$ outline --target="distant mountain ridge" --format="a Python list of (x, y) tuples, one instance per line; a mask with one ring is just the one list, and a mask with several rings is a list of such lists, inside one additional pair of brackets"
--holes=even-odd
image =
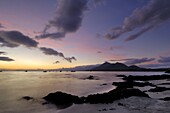
[(103, 64), (86, 65), (73, 67), (71, 68), (67, 68), (53, 69), (53, 71), (61, 71), (59, 70), (66, 71), (166, 71), (170, 68), (159, 68), (155, 69), (147, 68), (143, 68), (135, 65), (127, 66), (126, 64), (120, 63), (119, 62), (115, 63), (104, 62)]
[(142, 68), (135, 65), (129, 66), (126, 65), (122, 63), (116, 62), (118, 63), (112, 63), (106, 62), (98, 66), (91, 69), (89, 70), (92, 71), (134, 71), (147, 70), (144, 68)]

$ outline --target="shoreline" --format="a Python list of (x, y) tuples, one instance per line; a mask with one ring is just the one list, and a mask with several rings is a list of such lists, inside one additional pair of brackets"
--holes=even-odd
[[(170, 75), (166, 74), (162, 74), (164, 75), (158, 75), (142, 76), (138, 76), (128, 75), (130, 76), (122, 75), (117, 75), (117, 77), (120, 77), (125, 81), (121, 82), (113, 82), (112, 86), (113, 84), (117, 88), (105, 93), (99, 94), (88, 95), (87, 97), (79, 97), (75, 95), (68, 94), (63, 92), (50, 93), (46, 96), (42, 98), (46, 100), (47, 101), (43, 105), (53, 104), (57, 106), (59, 107), (57, 108), (63, 109), (59, 112), (63, 113), (67, 113), (63, 111), (66, 111), (77, 108), (77, 106), (94, 106), (103, 105), (107, 108), (99, 109), (94, 113), (106, 111), (108, 113), (115, 111), (115, 113), (116, 113), (118, 109), (117, 108), (110, 107), (109, 109), (106, 104), (110, 104), (111, 105), (116, 103), (114, 102), (120, 101), (117, 105), (119, 109), (120, 105), (121, 107), (125, 107), (127, 103), (121, 103), (123, 102), (121, 101), (128, 101), (126, 100), (133, 101), (134, 98), (137, 98), (142, 104), (142, 101), (143, 99), (140, 98), (145, 98), (144, 100), (147, 100), (148, 97), (148, 101), (152, 101), (156, 99), (157, 103), (162, 102), (168, 102), (170, 101), (169, 97), (170, 95), (165, 97), (161, 97), (161, 96), (165, 96), (162, 93), (160, 97), (159, 95), (160, 98), (154, 98), (157, 97), (152, 95), (156, 94), (155, 95), (165, 92), (169, 92), (170, 91), (170, 87), (169, 88), (161, 86), (159, 85), (168, 85), (170, 86)], [(153, 82), (157, 81), (161, 81), (162, 79), (163, 83), (156, 84)], [(115, 97), (115, 92), (120, 92), (120, 93), (116, 94), (122, 96)], [(140, 94), (135, 93), (136, 91)], [(124, 91), (126, 92), (121, 92), (119, 91)], [(131, 90), (131, 93), (128, 92)], [(128, 103), (129, 104), (134, 104), (132, 103)], [(110, 93), (110, 92), (114, 92), (114, 93)], [(128, 96), (126, 95), (131, 94)], [(74, 112), (73, 110), (71, 113)], [(166, 81), (168, 81), (169, 79), (169, 82)]]

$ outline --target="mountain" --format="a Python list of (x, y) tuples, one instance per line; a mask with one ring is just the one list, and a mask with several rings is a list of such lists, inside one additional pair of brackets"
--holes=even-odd
[(112, 63), (106, 62), (96, 67), (91, 69), (90, 71), (134, 71), (147, 70), (143, 68), (141, 68), (139, 67), (134, 65), (130, 66), (128, 66), (122, 63), (117, 63), (119, 62), (115, 63)]
[(101, 64), (96, 64), (94, 65), (88, 65), (78, 66), (70, 68), (66, 68), (56, 69), (56, 71), (62, 70), (63, 71), (84, 71), (92, 69), (100, 65)]

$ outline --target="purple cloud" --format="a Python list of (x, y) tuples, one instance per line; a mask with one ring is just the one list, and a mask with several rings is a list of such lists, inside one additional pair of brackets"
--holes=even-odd
[(155, 60), (155, 58), (128, 58), (130, 59), (126, 59), (114, 60), (109, 60), (112, 61), (124, 61), (125, 64), (129, 65), (133, 65), (145, 63), (150, 62)]
[(170, 63), (170, 57), (162, 57), (162, 55), (158, 61), (160, 63)]
[(9, 61), (14, 61), (14, 59), (8, 57), (4, 57), (0, 56), (0, 61), (6, 61), (11, 62)]
[(36, 47), (38, 46), (38, 42), (37, 42), (31, 38), (27, 36), (26, 36), (20, 32), (18, 31), (0, 31), (0, 46), (10, 47), (12, 48), (17, 47), (21, 45), (28, 47)]
[(124, 40), (127, 41), (133, 40), (135, 39), (142, 35), (144, 33), (152, 29), (160, 24), (164, 23), (168, 20), (170, 20), (170, 1), (168, 0), (150, 0), (146, 5), (140, 8), (136, 8), (131, 15), (125, 18), (123, 24), (121, 26), (113, 28), (112, 31), (112, 32), (106, 34), (105, 36), (106, 38), (111, 40), (119, 38), (122, 35), (129, 32), (136, 31), (134, 30), (139, 29), (139, 31), (137, 33), (133, 34), (126, 39)]
[(46, 55), (58, 56), (71, 63), (72, 63), (72, 60), (76, 60), (76, 58), (74, 57), (65, 57), (65, 55), (64, 54), (53, 49), (52, 48), (40, 47), (39, 49)]
[(56, 64), (60, 63), (60, 61), (55, 61), (54, 64)]
[[(38, 35), (39, 40), (41, 38), (48, 38), (57, 39), (63, 37), (68, 33), (76, 32), (81, 26), (81, 25), (83, 18), (84, 10), (85, 12), (88, 8), (87, 7), (88, 0), (58, 0), (57, 7), (56, 15), (54, 19), (50, 20), (46, 26), (43, 32), (39, 37)], [(48, 33), (48, 30), (52, 27), (53, 27), (57, 29), (57, 32), (53, 33)]]

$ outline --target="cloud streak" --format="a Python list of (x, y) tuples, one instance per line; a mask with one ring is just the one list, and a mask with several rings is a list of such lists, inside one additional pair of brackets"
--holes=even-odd
[(0, 55), (5, 55), (6, 53), (7, 52), (0, 51)]
[(65, 55), (64, 54), (53, 49), (52, 48), (40, 47), (40, 50), (46, 55), (50, 55), (60, 57), (69, 62), (70, 62), (71, 64), (74, 59), (76, 62), (76, 58), (74, 57), (65, 57)]
[(52, 64), (56, 64), (60, 63), (60, 61), (56, 61)]
[(42, 34), (38, 36), (35, 37), (38, 39), (43, 39), (47, 38), (56, 39), (60, 39), (64, 37), (65, 37), (65, 33), (61, 32), (56, 32), (58, 33), (48, 33)]
[(155, 60), (155, 58), (128, 58), (130, 59), (126, 59), (112, 60), (109, 61), (124, 61), (125, 64), (130, 65), (134, 65), (138, 64), (147, 63)]
[(133, 40), (137, 38), (146, 32), (163, 23), (164, 23), (168, 20), (170, 20), (170, 1), (168, 0), (150, 0), (146, 5), (140, 8), (135, 9), (131, 15), (125, 18), (123, 24), (120, 26), (113, 28), (111, 32), (106, 34), (105, 36), (106, 38), (111, 40), (119, 38), (122, 35), (126, 33), (131, 32), (137, 29), (139, 30), (138, 32), (131, 35), (126, 39), (125, 40), (125, 41), (129, 41)]
[(4, 57), (0, 56), (0, 61), (6, 61), (11, 62), (9, 61), (14, 61), (14, 59), (8, 57)]
[(170, 57), (164, 57), (160, 56), (160, 59), (157, 61), (160, 63), (170, 63)]
[[(75, 32), (80, 28), (82, 23), (83, 17), (84, 12), (88, 9), (87, 6), (88, 0), (58, 0), (58, 4), (56, 14), (54, 19), (50, 20), (44, 29), (43, 33), (39, 36), (37, 36), (39, 39), (44, 38), (49, 38), (56, 39), (64, 37), (67, 33), (70, 33)], [(50, 33), (48, 32), (50, 28), (52, 28), (53, 27), (57, 29), (57, 32), (53, 33)]]
[(10, 47), (12, 48), (17, 47), (21, 45), (31, 48), (29, 47), (36, 47), (38, 46), (38, 42), (37, 42), (29, 37), (27, 36), (26, 36), (20, 32), (18, 31), (0, 31), (0, 46), (3, 47)]

